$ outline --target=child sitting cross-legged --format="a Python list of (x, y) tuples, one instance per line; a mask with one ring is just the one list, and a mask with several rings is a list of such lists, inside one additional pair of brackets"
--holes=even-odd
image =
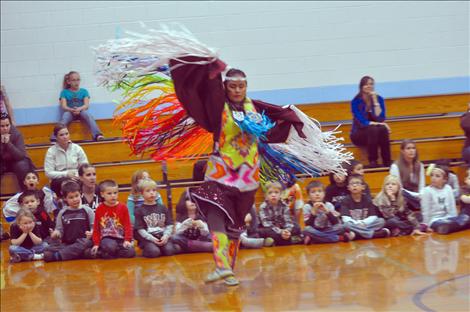
[(143, 204), (135, 210), (135, 227), (137, 234), (137, 239), (139, 243), (139, 247), (143, 250), (143, 257), (153, 258), (161, 256), (171, 256), (176, 252), (173, 244), (170, 240), (173, 229), (173, 222), (171, 212), (163, 205), (157, 203), (158, 194), (156, 182), (150, 179), (143, 179), (138, 183), (138, 188), (141, 193), (144, 200)]
[(44, 250), (47, 245), (40, 237), (39, 228), (35, 226), (35, 219), (33, 213), (27, 209), (23, 208), (18, 211), (15, 223), (12, 224), (10, 228), (11, 244), (9, 248), (10, 260), (13, 263), (24, 261), (40, 260), (43, 259), (43, 254)]
[(172, 238), (172, 242), (176, 245), (180, 247), (182, 252), (188, 253), (201, 252), (212, 252), (213, 247), (207, 223), (198, 211), (195, 203), (191, 201), (187, 192), (182, 194), (182, 195), (176, 208), (177, 214), (177, 220), (175, 232)]
[(89, 254), (92, 244), (91, 240), (94, 218), (94, 213), (92, 209), (82, 204), (81, 200), (80, 185), (74, 181), (65, 181), (61, 188), (62, 195), (64, 202), (64, 206), (58, 214), (56, 220), (56, 225), (55, 229), (51, 234), (52, 242), (46, 249), (44, 253), (44, 259), (46, 262), (55, 261), (62, 261), (86, 258), (86, 254)]
[(457, 210), (454, 195), (451, 187), (447, 185), (448, 173), (448, 168), (444, 166), (431, 164), (428, 168), (431, 178), (431, 184), (424, 188), (421, 199), (421, 206), (423, 217), (423, 224), (429, 227), (436, 232), (440, 234), (447, 234), (459, 231), (465, 229), (470, 222), (470, 216), (464, 213), (457, 214)]
[(288, 245), (302, 242), (300, 226), (292, 221), (290, 212), (288, 206), (284, 204), (281, 200), (282, 185), (278, 182), (268, 182), (265, 187), (266, 192), (265, 195), (265, 201), (260, 206), (259, 214), (262, 227), (258, 230), (261, 237), (266, 238), (271, 237), (274, 241), (276, 245)]
[(118, 201), (118, 184), (113, 180), (104, 180), (99, 184), (100, 192), (103, 201), (96, 210), (95, 215), (96, 220), (93, 229), (93, 247), (91, 251), (92, 256), (97, 256), (99, 250), (101, 253), (101, 257), (105, 259), (120, 258), (131, 258), (135, 256), (135, 250), (132, 242), (133, 238), (132, 231), (132, 227), (128, 210), (126, 206)]
[(342, 241), (347, 242), (354, 239), (355, 234), (344, 228), (343, 224), (341, 222), (339, 213), (335, 209), (333, 205), (329, 202), (324, 202), (325, 194), (324, 185), (319, 181), (312, 181), (307, 185), (306, 189), (309, 199), (303, 208), (304, 222), (306, 226), (303, 233), (304, 235), (304, 243), (307, 245), (311, 243), (332, 243)]
[(388, 228), (391, 232), (391, 236), (400, 236), (412, 234), (427, 234), (419, 230), (419, 224), (416, 212), (413, 212), (406, 207), (406, 202), (402, 193), (402, 188), (400, 180), (397, 176), (389, 175), (385, 177), (381, 192), (374, 198), (373, 203), (378, 209), (380, 214), (385, 220), (385, 228)]
[(389, 237), (391, 232), (388, 229), (384, 228), (385, 222), (384, 218), (379, 218), (377, 209), (373, 204), (371, 199), (367, 195), (363, 194), (365, 187), (364, 180), (362, 176), (358, 174), (352, 174), (348, 179), (348, 190), (350, 191), (350, 195), (343, 200), (341, 204), (341, 215), (346, 228), (356, 233), (356, 238), (363, 238), (367, 239)]

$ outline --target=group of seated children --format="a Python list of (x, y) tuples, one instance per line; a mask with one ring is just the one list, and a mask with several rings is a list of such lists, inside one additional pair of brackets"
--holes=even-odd
[[(152, 258), (172, 255), (183, 252), (212, 252), (212, 244), (207, 224), (195, 205), (184, 192), (177, 206), (177, 221), (175, 227), (171, 212), (163, 205), (157, 184), (146, 171), (140, 170), (132, 176), (132, 192), (129, 196), (127, 206), (118, 201), (118, 184), (112, 180), (101, 181), (98, 188), (100, 202), (97, 206), (91, 194), (88, 201), (84, 196), (83, 189), (93, 189), (96, 176), (93, 165), (83, 164), (81, 183), (71, 179), (63, 182), (61, 189), (62, 207), (53, 222), (50, 217), (55, 209), (53, 195), (47, 187), (37, 191), (38, 175), (34, 172), (28, 173), (24, 181), (25, 191), (14, 196), (4, 208), (4, 213), (8, 221), (14, 221), (11, 227), (10, 261), (15, 262), (43, 259), (47, 262), (92, 258), (130, 258), (135, 256), (134, 239), (136, 239), (144, 257)], [(356, 239), (366, 239), (434, 232), (445, 234), (470, 228), (470, 170), (460, 195), (461, 213), (457, 212), (454, 194), (447, 182), (448, 168), (438, 165), (430, 165), (431, 184), (422, 191), (420, 209), (411, 210), (407, 207), (399, 177), (390, 174), (385, 178), (382, 189), (373, 200), (364, 179), (362, 164), (353, 161), (346, 177), (331, 175), (331, 184), (326, 189), (322, 183), (315, 180), (309, 183), (306, 188), (308, 199), (301, 210), (305, 226), (303, 231), (298, 223), (298, 209), (291, 209), (286, 201), (282, 199), (283, 187), (279, 182), (268, 182), (265, 186), (265, 200), (260, 204), (258, 214), (254, 206), (245, 218), (246, 226), (240, 237), (241, 246), (247, 248), (258, 248), (275, 245), (283, 245), (346, 242)], [(197, 162), (194, 168), (193, 177), (196, 182), (202, 180), (205, 164)], [(296, 200), (295, 208), (301, 204)]]

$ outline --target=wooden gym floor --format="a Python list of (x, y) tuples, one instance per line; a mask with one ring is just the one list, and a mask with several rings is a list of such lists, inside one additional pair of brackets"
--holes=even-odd
[(241, 282), (240, 286), (229, 288), (220, 283), (205, 285), (202, 280), (213, 267), (211, 254), (188, 254), (156, 259), (143, 258), (108, 260), (81, 260), (65, 262), (45, 263), (41, 261), (12, 264), (8, 262), (8, 242), (2, 242), (1, 283), (1, 311), (162, 311), (298, 311), (470, 311), (470, 230), (445, 236), (434, 234), (428, 237), (400, 237), (324, 245), (277, 247), (255, 250), (242, 250), (237, 263), (236, 273)]

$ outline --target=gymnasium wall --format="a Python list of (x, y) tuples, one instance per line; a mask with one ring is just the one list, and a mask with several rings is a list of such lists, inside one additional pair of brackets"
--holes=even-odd
[(173, 2), (145, 1), (1, 1), (1, 80), (9, 95), (19, 124), (54, 122), (59, 119), (58, 98), (64, 73), (73, 70), (81, 72), (82, 86), (89, 90), (92, 98), (92, 112), (98, 119), (111, 117), (114, 106), (112, 100), (119, 100), (119, 96), (95, 85), (93, 70), (94, 56), (91, 48), (111, 39), (126, 36), (126, 31), (143, 31), (139, 22), (144, 22), (149, 28), (157, 28), (160, 23), (181, 23), (191, 30), (202, 42), (220, 49), (221, 58), (232, 66), (244, 69), (249, 77), (250, 96), (281, 104), (313, 103), (348, 100), (357, 92), (357, 83), (363, 75), (371, 75), (376, 79), (378, 92), (386, 97), (399, 97), (470, 92), (469, 43), (469, 3), (465, 1), (445, 2), (430, 1), (384, 2), (346, 2), (268, 1), (245, 2), (203, 1)]

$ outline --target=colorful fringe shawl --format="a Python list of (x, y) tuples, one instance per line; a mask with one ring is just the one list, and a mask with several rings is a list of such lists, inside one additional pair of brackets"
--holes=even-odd
[[(197, 125), (188, 115), (174, 93), (173, 83), (170, 78), (159, 73), (140, 76), (133, 81), (123, 80), (118, 87), (124, 89), (124, 100), (117, 108), (113, 123), (121, 126), (123, 135), (130, 147), (133, 154), (140, 155), (147, 153), (156, 161), (197, 157), (210, 152), (212, 145), (212, 134)], [(158, 96), (147, 101), (142, 100), (158, 92)]]

